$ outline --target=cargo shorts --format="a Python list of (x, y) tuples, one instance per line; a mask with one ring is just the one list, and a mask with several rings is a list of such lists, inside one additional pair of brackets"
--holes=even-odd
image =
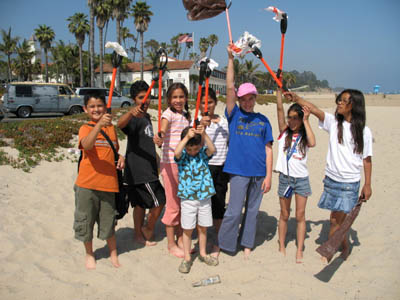
[(75, 208), (73, 228), (75, 232), (75, 238), (83, 242), (90, 242), (93, 238), (93, 234), (94, 224), (97, 223), (98, 232), (97, 233), (97, 237), (102, 240), (106, 240), (110, 238), (114, 235), (115, 231), (116, 210), (115, 207), (115, 192), (107, 192), (88, 189), (74, 185), (75, 197)]

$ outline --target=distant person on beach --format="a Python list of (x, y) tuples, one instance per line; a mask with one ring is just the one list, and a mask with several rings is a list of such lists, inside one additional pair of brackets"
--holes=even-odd
[[(126, 156), (125, 179), (128, 184), (128, 198), (133, 208), (133, 216), (135, 235), (135, 241), (148, 246), (153, 246), (157, 244), (153, 240), (155, 225), (165, 205), (165, 191), (159, 180), (158, 171), (157, 155), (153, 139), (154, 135), (153, 128), (150, 116), (147, 112), (150, 102), (149, 97), (142, 107), (142, 102), (149, 87), (145, 81), (139, 80), (132, 84), (130, 89), (131, 97), (135, 104), (130, 110), (119, 118), (117, 125), (128, 137)], [(144, 224), (146, 209), (149, 209), (146, 226)]]
[(160, 170), (165, 190), (166, 198), (166, 207), (162, 221), (166, 227), (167, 240), (169, 253), (180, 258), (184, 257), (182, 238), (182, 230), (180, 222), (180, 200), (177, 195), (178, 189), (178, 167), (174, 159), (174, 152), (176, 147), (179, 143), (182, 130), (190, 125), (190, 115), (188, 107), (188, 91), (185, 85), (179, 82), (173, 84), (168, 88), (167, 93), (168, 108), (163, 113), (161, 117), (161, 127), (160, 131), (161, 137), (156, 134), (154, 137), (154, 143), (161, 147), (162, 145), (162, 154), (160, 166)]
[[(352, 89), (346, 89), (339, 94), (336, 98), (336, 110), (334, 115), (321, 110), (315, 105), (301, 98), (293, 92), (289, 92), (285, 93), (285, 97), (303, 106), (309, 107), (311, 111), (319, 120), (319, 127), (329, 133), (329, 144), (327, 156), (327, 163), (325, 168), (324, 189), (318, 204), (320, 208), (331, 210), (330, 219), (330, 227), (329, 236), (330, 238), (343, 222), (346, 216), (355, 206), (359, 200), (366, 201), (370, 198), (372, 193), (371, 184), (372, 162), (372, 134), (370, 129), (365, 125), (366, 121), (365, 103), (364, 96), (360, 91)], [(350, 253), (349, 241), (347, 235), (342, 242), (342, 252), (341, 256), (345, 261)], [(359, 195), (360, 182), (362, 169), (364, 169), (364, 184)]]
[[(229, 174), (225, 173), (223, 169), (228, 149), (229, 131), (229, 126), (226, 118), (215, 113), (215, 109), (218, 102), (215, 91), (210, 86), (208, 93), (208, 100), (207, 115), (202, 116), (200, 121), (203, 126), (206, 126), (206, 133), (210, 138), (216, 149), (216, 150), (212, 157), (208, 163), (216, 192), (216, 194), (211, 198), (212, 206), (213, 224), (217, 234), (217, 236), (219, 231), (225, 211), (226, 201), (226, 196), (229, 180)], [(205, 108), (205, 88), (203, 88), (202, 93), (203, 96), (201, 102), (200, 110), (204, 114)], [(213, 248), (212, 255), (216, 257), (218, 256), (219, 252), (218, 242)]]
[(189, 273), (192, 265), (191, 253), (192, 235), (193, 231), (197, 226), (199, 243), (199, 260), (211, 266), (217, 266), (218, 262), (217, 258), (211, 256), (206, 254), (207, 236), (207, 227), (213, 226), (211, 203), (211, 198), (215, 193), (213, 182), (208, 165), (208, 161), (215, 151), (215, 147), (206, 133), (202, 125), (198, 125), (196, 129), (192, 127), (187, 127), (182, 131), (180, 143), (176, 146), (174, 159), (177, 163), (179, 172), (179, 177), (178, 196), (181, 200), (181, 225), (183, 229), (183, 238), (184, 258), (181, 263), (178, 270), (182, 273)]
[[(218, 236), (219, 247), (223, 250), (230, 252), (236, 252), (239, 233), (239, 226), (242, 220), (240, 239), (240, 243), (244, 250), (245, 260), (249, 257), (255, 241), (257, 217), (263, 194), (269, 192), (271, 187), (273, 156), (272, 145), (273, 139), (271, 126), (268, 118), (261, 114), (254, 112), (257, 94), (256, 87), (250, 83), (244, 83), (240, 85), (236, 94), (234, 83), (234, 61), (231, 49), (228, 45), (227, 87), (227, 93), (225, 114), (228, 120), (229, 128), (229, 148), (223, 171), (230, 174), (230, 194), (229, 203), (220, 228)], [(242, 218), (243, 205), (245, 208), (244, 217)], [(239, 105), (235, 105), (238, 99)]]
[(82, 125), (79, 131), (79, 148), (83, 153), (79, 168), (78, 176), (74, 186), (75, 194), (75, 203), (74, 224), (75, 238), (83, 242), (85, 247), (86, 254), (85, 263), (87, 269), (95, 269), (96, 263), (92, 244), (94, 224), (97, 223), (98, 227), (97, 237), (106, 241), (110, 252), (111, 263), (116, 268), (120, 267), (117, 252), (115, 234), (116, 209), (115, 208), (115, 194), (119, 189), (116, 167), (121, 170), (125, 167), (125, 162), (124, 157), (120, 155), (116, 166), (114, 160), (114, 152), (105, 137), (101, 134), (101, 130), (109, 137), (118, 152), (119, 146), (115, 128), (112, 124), (112, 116), (106, 112), (106, 103), (104, 95), (94, 94), (85, 95), (84, 102), (84, 110), (90, 118), (89, 123)]
[(278, 193), (281, 211), (278, 225), (279, 241), (279, 251), (286, 256), (286, 245), (285, 243), (288, 225), (287, 225), (290, 213), (292, 196), (294, 195), (296, 204), (297, 238), (297, 243), (296, 262), (301, 263), (303, 259), (303, 250), (306, 230), (305, 211), (308, 196), (312, 195), (309, 180), (309, 174), (307, 166), (307, 156), (309, 148), (315, 147), (315, 136), (309, 123), (310, 109), (306, 106), (303, 107), (296, 103), (291, 105), (287, 112), (287, 122), (282, 102), (282, 93), (279, 88), (277, 91), (277, 112), (279, 132), (278, 145), (278, 155), (275, 170), (279, 172), (279, 182)]

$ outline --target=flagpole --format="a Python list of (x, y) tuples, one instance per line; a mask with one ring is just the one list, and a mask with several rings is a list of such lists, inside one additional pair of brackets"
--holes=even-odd
[(194, 32), (192, 32), (193, 45), (192, 48), (193, 46), (192, 52), (194, 55), (195, 41)]

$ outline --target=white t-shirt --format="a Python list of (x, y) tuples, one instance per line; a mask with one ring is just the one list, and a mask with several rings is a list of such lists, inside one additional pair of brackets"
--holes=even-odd
[(329, 144), (327, 156), (327, 162), (325, 170), (325, 174), (332, 179), (339, 182), (356, 182), (361, 180), (361, 171), (363, 167), (363, 160), (369, 156), (372, 156), (372, 134), (369, 128), (365, 126), (363, 132), (363, 136), (364, 144), (363, 153), (361, 154), (354, 153), (354, 143), (350, 129), (351, 124), (347, 121), (343, 121), (343, 143), (339, 144), (337, 135), (338, 131), (337, 125), (338, 123), (333, 114), (325, 113), (324, 121), (319, 123), (319, 128), (326, 130), (329, 134)]
[[(226, 158), (228, 150), (229, 128), (228, 122), (225, 117), (219, 116), (219, 122), (217, 123), (211, 121), (211, 125), (206, 128), (206, 132), (215, 146), (216, 150), (212, 157), (209, 161), (209, 165), (213, 165), (220, 166), (224, 165)], [(201, 120), (201, 117), (198, 118)]]
[[(275, 170), (280, 172), (288, 176), (287, 167), (289, 167), (289, 176), (297, 178), (307, 177), (309, 175), (306, 163), (307, 159), (308, 147), (305, 148), (306, 154), (305, 152), (304, 158), (300, 151), (300, 144), (302, 137), (299, 140), (294, 151), (289, 160), (287, 165), (287, 158), (286, 158), (288, 148), (286, 151), (284, 150), (286, 135), (287, 137), (287, 130), (285, 130), (278, 139), (278, 156)], [(292, 136), (292, 141), (291, 146), (292, 148), (298, 136), (296, 133)]]

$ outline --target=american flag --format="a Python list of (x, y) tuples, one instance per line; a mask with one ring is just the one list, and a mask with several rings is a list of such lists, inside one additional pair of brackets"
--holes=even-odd
[(182, 43), (193, 42), (192, 33), (186, 33), (188, 34), (181, 35), (178, 39), (178, 43)]

